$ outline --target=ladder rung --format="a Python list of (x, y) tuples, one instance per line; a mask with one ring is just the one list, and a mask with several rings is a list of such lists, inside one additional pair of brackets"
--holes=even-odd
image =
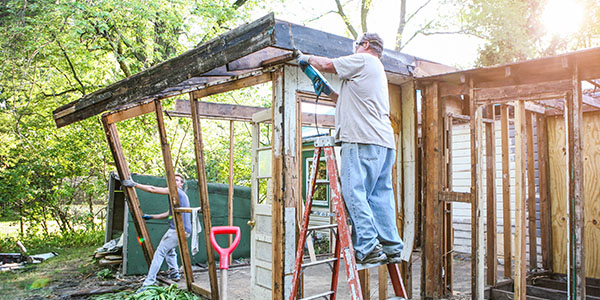
[(302, 268), (313, 266), (317, 265), (322, 264), (333, 262), (337, 260), (337, 258), (335, 257), (331, 258), (308, 263), (304, 264), (301, 265)]
[(337, 228), (337, 224), (329, 224), (325, 225), (322, 225), (310, 227), (307, 228), (308, 231), (320, 230), (325, 229), (333, 228)]
[(357, 270), (369, 269), (372, 268), (384, 265), (387, 265), (388, 263), (387, 261), (383, 261), (383, 262), (368, 264), (361, 264), (357, 262), (356, 264)]
[(316, 216), (327, 217), (336, 217), (336, 214), (334, 213), (323, 211), (311, 211), (310, 215)]
[(324, 297), (335, 294), (334, 293), (334, 291), (330, 291), (326, 292), (319, 294), (303, 298), (299, 299), (302, 300), (306, 300), (317, 299), (323, 297)]

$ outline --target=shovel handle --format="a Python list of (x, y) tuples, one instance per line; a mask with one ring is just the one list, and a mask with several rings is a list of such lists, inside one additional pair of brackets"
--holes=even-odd
[[(228, 269), (229, 265), (229, 256), (235, 249), (238, 245), (240, 241), (241, 234), (240, 227), (236, 226), (216, 226), (211, 228), (210, 235), (210, 240), (213, 247), (220, 257), (220, 269)], [(222, 248), (218, 245), (215, 236), (219, 234), (234, 234), (235, 236), (232, 244), (227, 248)]]

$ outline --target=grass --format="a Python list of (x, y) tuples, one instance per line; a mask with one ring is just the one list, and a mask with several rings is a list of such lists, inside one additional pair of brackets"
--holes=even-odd
[(91, 255), (99, 245), (87, 245), (89, 246), (64, 248), (56, 251), (59, 255), (49, 259), (41, 264), (29, 265), (25, 268), (11, 272), (6, 272), (0, 273), (0, 300), (16, 299), (34, 296), (44, 297), (52, 295), (52, 291), (46, 287), (59, 282), (65, 281), (66, 279), (95, 274), (99, 268), (92, 261)]

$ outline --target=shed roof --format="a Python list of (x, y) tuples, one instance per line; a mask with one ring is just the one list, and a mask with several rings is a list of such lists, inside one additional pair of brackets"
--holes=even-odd
[[(307, 54), (331, 57), (337, 57), (351, 54), (353, 50), (353, 40), (344, 37), (284, 21), (275, 19), (274, 13), (270, 14), (221, 35), (201, 45), (178, 56), (101, 89), (56, 109), (52, 114), (58, 128), (107, 111), (117, 109), (131, 104), (170, 97), (197, 90), (226, 78), (250, 76), (255, 76), (266, 69), (293, 60), (293, 50), (296, 48)], [(413, 70), (423, 65), (433, 66), (437, 70), (448, 71), (448, 67), (385, 48), (382, 61), (390, 82), (399, 83), (411, 78)]]

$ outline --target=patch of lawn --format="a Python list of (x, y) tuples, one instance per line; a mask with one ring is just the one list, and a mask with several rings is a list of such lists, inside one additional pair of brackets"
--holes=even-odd
[(0, 273), (0, 299), (18, 299), (33, 296), (47, 296), (52, 294), (52, 291), (47, 287), (53, 284), (71, 278), (75, 278), (79, 276), (85, 276), (96, 272), (99, 268), (94, 264), (91, 256), (98, 246), (85, 246), (81, 247), (74, 247), (55, 250), (59, 255), (39, 264), (29, 265), (24, 269), (17, 270), (13, 272), (6, 272)]

